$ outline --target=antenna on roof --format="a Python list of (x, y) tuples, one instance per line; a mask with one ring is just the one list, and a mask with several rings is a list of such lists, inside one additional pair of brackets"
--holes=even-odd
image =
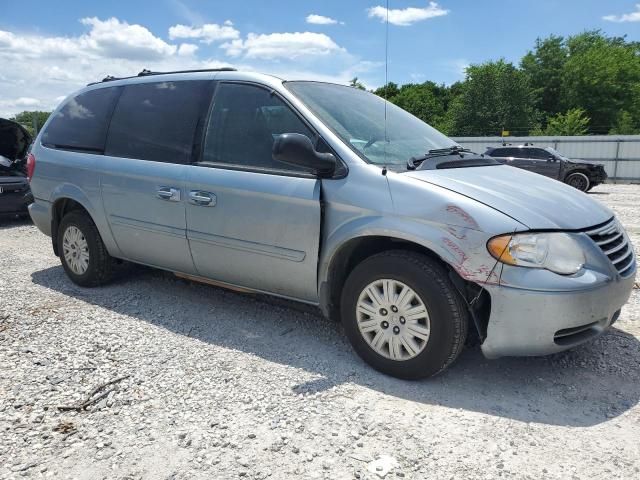
[(384, 154), (385, 166), (383, 170), (383, 175), (386, 175), (387, 167), (386, 169), (387, 146), (387, 113), (388, 91), (388, 85), (389, 81), (388, 76), (388, 68), (389, 34), (389, 0), (386, 0), (386, 14), (385, 37), (385, 77), (384, 100), (384, 133), (383, 148)]

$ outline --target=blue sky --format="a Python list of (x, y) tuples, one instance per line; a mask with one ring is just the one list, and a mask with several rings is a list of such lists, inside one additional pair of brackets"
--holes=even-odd
[[(107, 2), (70, 1), (0, 0), (0, 117), (26, 109), (52, 108), (62, 97), (86, 83), (110, 75), (135, 74), (143, 68), (162, 69), (232, 66), (282, 75), (291, 78), (317, 78), (343, 82), (357, 75), (369, 88), (384, 84), (385, 0), (279, 0), (157, 0), (153, 2), (111, 0)], [(450, 84), (463, 78), (465, 65), (501, 58), (516, 62), (532, 47), (536, 38), (552, 34), (569, 35), (597, 27), (612, 35), (627, 35), (629, 39), (640, 40), (640, 0), (438, 0), (390, 0), (390, 46), (389, 79), (398, 83), (432, 81)]]

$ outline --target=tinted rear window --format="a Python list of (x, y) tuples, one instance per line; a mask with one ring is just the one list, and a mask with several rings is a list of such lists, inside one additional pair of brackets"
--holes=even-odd
[(71, 99), (52, 118), (42, 136), (42, 143), (47, 146), (64, 149), (92, 151), (98, 153), (103, 153), (105, 146), (105, 140), (109, 124), (109, 120), (120, 91), (119, 87), (112, 87), (93, 90), (81, 94)]
[(201, 128), (208, 108), (212, 81), (179, 81), (136, 84), (125, 86), (112, 118), (105, 154), (113, 156), (173, 163), (190, 163), (197, 128)]

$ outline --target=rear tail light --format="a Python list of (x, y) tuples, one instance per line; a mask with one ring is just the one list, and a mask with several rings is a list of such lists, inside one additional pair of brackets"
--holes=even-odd
[(34, 173), (36, 164), (36, 160), (35, 156), (31, 153), (30, 153), (27, 158), (27, 177), (30, 182), (32, 178)]

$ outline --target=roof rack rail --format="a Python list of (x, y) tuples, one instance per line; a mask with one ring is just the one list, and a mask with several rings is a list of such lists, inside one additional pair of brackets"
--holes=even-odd
[(151, 71), (147, 69), (143, 69), (141, 72), (134, 76), (122, 77), (117, 77), (110, 75), (106, 76), (101, 80), (96, 82), (92, 82), (86, 85), (88, 86), (95, 85), (101, 83), (132, 78), (156, 75), (173, 74), (186, 73), (209, 72), (216, 72), (237, 71), (237, 69), (229, 67), (220, 67), (222, 68), (204, 69), (182, 70), (178, 71), (158, 72)]
[(144, 69), (137, 75), (140, 76), (161, 75), (166, 74), (192, 73), (203, 72), (220, 72), (233, 71), (237, 71), (237, 69), (230, 67), (220, 67), (222, 68), (204, 69), (200, 69), (184, 70), (164, 72), (157, 72), (151, 71), (147, 69)]

